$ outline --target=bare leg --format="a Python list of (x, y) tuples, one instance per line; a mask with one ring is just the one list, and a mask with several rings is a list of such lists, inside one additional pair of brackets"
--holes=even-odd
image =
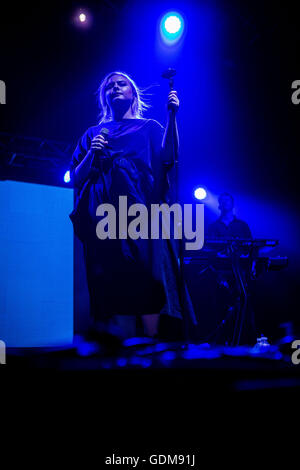
[(151, 336), (152, 337), (158, 334), (158, 330), (159, 314), (151, 314), (149, 315), (143, 315), (142, 318), (144, 328), (144, 332), (147, 336)]

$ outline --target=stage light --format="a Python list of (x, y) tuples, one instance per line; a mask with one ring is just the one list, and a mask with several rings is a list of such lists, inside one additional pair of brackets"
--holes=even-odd
[(69, 170), (67, 171), (66, 172), (64, 176), (64, 181), (65, 183), (69, 183), (71, 180), (70, 176), (70, 172)]
[(125, 367), (127, 364), (127, 359), (125, 358), (118, 358), (116, 362), (117, 366), (120, 367)]
[(168, 44), (171, 45), (177, 43), (181, 37), (183, 33), (184, 27), (184, 22), (183, 18), (179, 13), (175, 12), (169, 12), (163, 16), (160, 27), (162, 39)]
[(72, 21), (73, 25), (83, 30), (87, 30), (92, 26), (93, 18), (92, 14), (89, 10), (80, 8), (75, 10), (72, 17)]
[(207, 192), (203, 187), (199, 187), (195, 189), (194, 193), (194, 197), (199, 200), (204, 200), (207, 196)]
[(174, 15), (172, 16), (168, 16), (166, 20), (165, 21), (165, 28), (167, 32), (171, 34), (175, 34), (180, 30), (181, 26), (181, 21), (179, 17)]
[(86, 15), (87, 14), (81, 13), (79, 16), (79, 21), (81, 22), (85, 22), (87, 18)]

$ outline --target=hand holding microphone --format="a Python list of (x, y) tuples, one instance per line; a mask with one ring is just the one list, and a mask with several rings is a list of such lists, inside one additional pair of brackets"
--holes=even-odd
[(168, 98), (167, 109), (172, 112), (177, 113), (177, 112), (179, 108), (179, 100), (177, 94), (178, 93), (174, 90), (171, 90), (169, 93)]
[(110, 131), (106, 128), (102, 128), (100, 134), (99, 134), (93, 138), (91, 143), (91, 147), (90, 149), (93, 154), (93, 158), (91, 164), (91, 168), (93, 169), (94, 168), (101, 169), (101, 164), (99, 156), (100, 157), (105, 157), (105, 147), (108, 143), (107, 137)]
[(169, 85), (170, 91), (168, 97), (167, 108), (174, 117), (179, 108), (179, 100), (177, 95), (177, 91), (174, 90), (174, 77), (176, 74), (176, 70), (172, 68), (169, 68), (162, 73), (162, 77), (169, 80)]
[(100, 134), (94, 137), (91, 143), (91, 149), (95, 151), (102, 150), (104, 149), (105, 145), (109, 144), (108, 143), (108, 141), (106, 140), (109, 133), (109, 130), (106, 128), (102, 128)]

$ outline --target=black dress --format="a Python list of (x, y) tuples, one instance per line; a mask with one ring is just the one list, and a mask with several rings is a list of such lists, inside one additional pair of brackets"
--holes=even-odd
[(101, 132), (102, 127), (108, 129), (108, 145), (102, 165), (101, 170), (90, 172), (89, 178), (77, 192), (74, 209), (70, 216), (73, 223), (75, 233), (83, 244), (87, 278), (91, 304), (91, 312), (95, 319), (104, 320), (113, 315), (140, 315), (157, 313), (166, 314), (179, 319), (183, 317), (182, 303), (190, 319), (195, 322), (193, 308), (186, 289), (182, 295), (183, 302), (180, 302), (178, 281), (179, 277), (177, 249), (174, 240), (158, 239), (110, 239), (100, 240), (96, 234), (96, 226), (100, 219), (96, 214), (97, 207), (103, 203), (111, 203), (116, 209), (116, 218), (118, 222), (119, 195), (127, 196), (127, 204), (141, 203), (148, 207), (153, 203), (170, 202), (170, 188), (168, 180), (168, 172), (172, 166), (172, 162), (167, 162), (163, 160), (162, 143), (164, 129), (157, 121), (150, 119), (124, 119), (120, 122), (113, 121), (89, 128), (80, 140), (73, 155), (70, 169), (71, 173), (82, 160), (90, 148), (92, 139)]

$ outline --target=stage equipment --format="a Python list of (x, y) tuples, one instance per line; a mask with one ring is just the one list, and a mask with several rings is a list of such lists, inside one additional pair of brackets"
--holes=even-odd
[(264, 239), (245, 239), (231, 238), (229, 239), (217, 239), (219, 240), (206, 239), (203, 247), (196, 255), (194, 251), (192, 256), (184, 256), (184, 265), (195, 265), (200, 268), (199, 274), (206, 272), (221, 273), (219, 280), (225, 287), (229, 288), (226, 273), (234, 278), (235, 282), (236, 293), (235, 306), (229, 311), (227, 316), (217, 328), (218, 330), (225, 325), (230, 316), (234, 315), (234, 330), (231, 338), (228, 342), (233, 346), (239, 345), (245, 324), (247, 308), (249, 303), (249, 283), (257, 278), (264, 272), (283, 269), (288, 266), (288, 257), (269, 257), (260, 254), (260, 249), (268, 247), (273, 248), (279, 244), (278, 240)]
[(1, 300), (0, 313), (0, 336), (8, 347), (43, 346), (72, 342), (73, 330), (73, 231), (68, 215), (73, 208), (73, 190), (65, 188), (16, 181), (0, 181), (0, 195), (2, 220), (0, 226), (0, 258), (1, 262), (0, 279), (0, 296)]
[(80, 23), (81, 22), (85, 22), (87, 18), (85, 14), (83, 13), (82, 12), (79, 16)]
[(71, 180), (70, 176), (70, 172), (69, 170), (67, 171), (66, 172), (64, 176), (64, 181), (65, 183), (69, 183)]
[[(184, 327), (184, 331), (185, 339), (188, 339), (189, 334), (188, 331), (188, 327), (187, 316), (184, 312), (184, 297), (185, 291), (183, 259), (183, 254), (184, 250), (183, 245), (183, 239), (177, 240), (178, 254), (177, 252), (178, 260), (177, 258), (179, 269), (178, 283), (179, 289), (179, 296), (181, 308), (183, 313)], [(176, 114), (172, 107), (169, 111), (169, 125), (171, 125), (172, 133), (173, 150), (174, 166), (174, 176), (175, 190), (174, 192), (175, 202), (179, 203), (179, 169), (178, 150), (175, 144), (175, 136), (177, 132)], [(169, 88), (171, 92), (174, 88), (174, 77), (176, 74), (176, 69), (169, 68), (162, 73), (162, 78), (169, 80)]]
[(177, 43), (182, 36), (184, 29), (184, 20), (182, 16), (177, 12), (169, 12), (164, 15), (161, 21), (160, 26), (161, 36), (164, 42), (169, 45), (173, 45)]
[(87, 8), (80, 8), (73, 12), (72, 16), (72, 20), (71, 20), (74, 26), (85, 29), (89, 28), (92, 24), (93, 20), (93, 16), (91, 11), (86, 9)]
[(176, 70), (171, 68), (168, 68), (167, 70), (162, 73), (162, 78), (168, 79), (169, 81), (169, 85), (170, 91), (174, 89), (174, 78), (173, 78), (176, 74)]
[(197, 187), (194, 191), (194, 197), (198, 200), (204, 200), (207, 196), (207, 191), (202, 187)]
[(69, 166), (71, 160), (73, 147), (71, 144), (64, 142), (38, 138), (21, 136), (8, 133), (0, 133), (0, 172), (2, 180), (12, 180), (66, 187), (68, 183), (64, 181), (64, 176)]

